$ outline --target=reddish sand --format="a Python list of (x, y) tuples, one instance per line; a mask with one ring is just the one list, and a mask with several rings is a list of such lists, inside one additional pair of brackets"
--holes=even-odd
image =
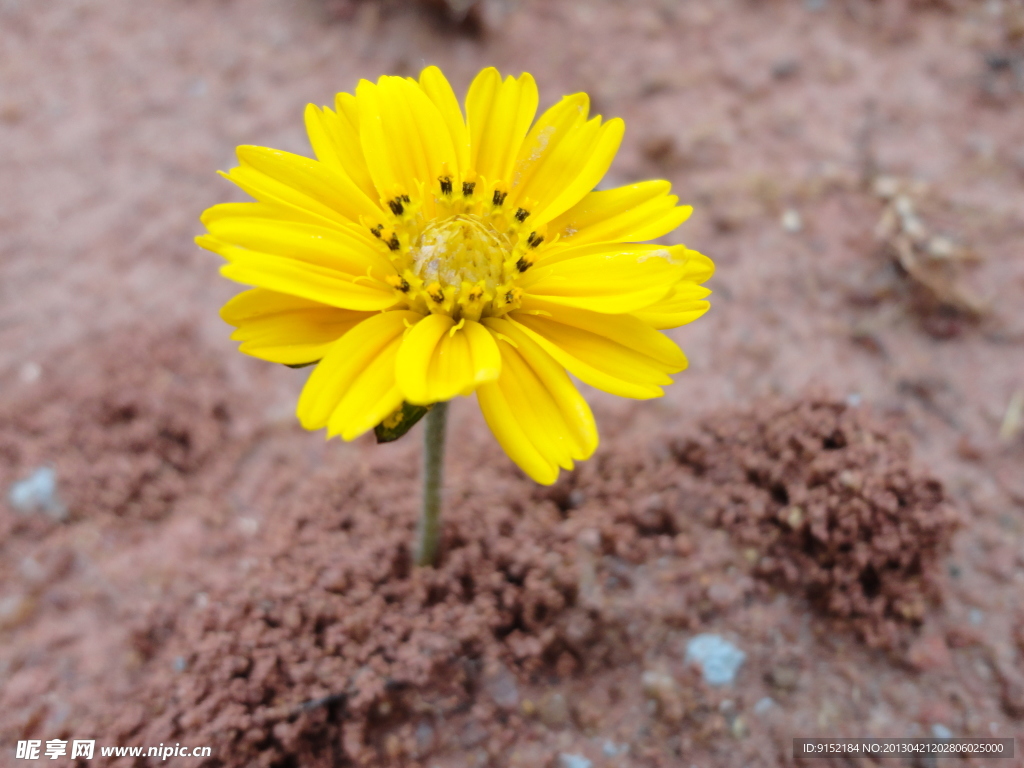
[[(192, 0), (163, 4), (0, 1), (0, 168), (0, 491), (44, 465), (55, 468), (66, 520), (0, 506), (0, 765), (13, 765), (16, 740), (96, 738), (101, 745), (209, 744), (213, 759), (168, 759), (179, 766), (583, 766), (725, 766), (790, 765), (793, 736), (1018, 735), (1024, 713), (1024, 433), (1013, 405), (1024, 393), (1024, 3), (887, 0), (564, 2), (493, 0), (462, 28), (410, 4), (316, 0)], [(588, 390), (603, 437), (597, 455), (550, 489), (531, 484), (499, 451), (471, 400), (454, 403), (442, 566), (413, 570), (406, 554), (416, 511), (419, 430), (394, 445), (328, 443), (296, 427), (293, 406), (306, 373), (249, 360), (235, 351), (216, 309), (238, 289), (217, 276), (217, 259), (191, 244), (203, 207), (240, 196), (212, 173), (231, 165), (234, 144), (255, 143), (306, 153), (301, 108), (380, 73), (411, 73), (439, 63), (460, 91), (483, 65), (536, 74), (545, 104), (572, 90), (589, 90), (600, 113), (625, 117), (628, 135), (609, 184), (666, 176), (697, 210), (677, 236), (717, 260), (712, 312), (673, 335), (690, 354), (691, 366), (659, 402), (624, 402)], [(685, 658), (686, 642), (704, 632), (723, 636), (746, 654), (733, 683), (712, 687)]]

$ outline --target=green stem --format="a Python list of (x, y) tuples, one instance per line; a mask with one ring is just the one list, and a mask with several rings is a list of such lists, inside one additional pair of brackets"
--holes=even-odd
[(416, 535), (415, 562), (417, 566), (432, 566), (436, 564), (440, 535), (440, 517), (443, 480), (443, 465), (445, 445), (446, 422), (448, 402), (442, 402), (434, 405), (425, 418), (424, 458), (423, 463), (423, 502)]

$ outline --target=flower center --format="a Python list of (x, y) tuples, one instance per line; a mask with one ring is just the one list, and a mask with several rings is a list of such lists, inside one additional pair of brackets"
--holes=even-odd
[(500, 234), (474, 215), (458, 214), (443, 220), (429, 222), (410, 249), (414, 273), (428, 285), (436, 282), (458, 302), (466, 288), (480, 287), (492, 296), (497, 286), (505, 282), (504, 263), (513, 249), (507, 237)]
[(398, 193), (386, 202), (391, 215), (376, 224), (365, 222), (398, 272), (387, 278), (404, 304), (417, 312), (446, 314), (456, 319), (478, 320), (482, 317), (503, 315), (519, 306), (523, 291), (516, 286), (517, 278), (532, 266), (537, 257), (536, 249), (545, 241), (543, 226), (539, 232), (529, 225), (529, 209), (507, 205), (507, 193), (503, 184), (484, 185), (467, 181), (458, 186), (450, 176), (439, 177), (435, 194), (423, 197)]

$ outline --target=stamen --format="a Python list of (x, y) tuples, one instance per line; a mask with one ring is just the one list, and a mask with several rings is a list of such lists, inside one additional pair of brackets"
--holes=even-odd
[(536, 232), (531, 232), (527, 240), (528, 245), (532, 248), (537, 248), (544, 240), (544, 236), (540, 235)]
[(408, 293), (411, 289), (411, 285), (403, 276), (395, 275), (389, 275), (385, 280), (396, 289), (403, 293)]
[[(386, 279), (396, 292), (396, 298), (416, 311), (448, 315), (457, 321), (478, 321), (484, 317), (500, 317), (520, 306), (522, 293), (515, 285), (515, 279), (534, 264), (536, 257), (528, 248), (525, 233), (519, 237), (516, 217), (520, 223), (531, 215), (527, 208), (502, 210), (490, 207), (492, 200), (497, 206), (507, 201), (507, 192), (501, 188), (486, 187), (491, 194), (461, 202), (451, 201), (456, 182), (453, 175), (442, 168), (434, 188), (439, 210), (443, 212), (468, 210), (424, 222), (418, 197), (406, 206), (397, 190), (390, 201), (405, 213), (388, 226), (374, 226), (375, 233), (394, 253), (391, 258), (397, 272)], [(461, 182), (464, 190), (475, 194), (478, 181)], [(531, 232), (531, 243), (535, 248), (544, 237)]]
[(388, 204), (393, 214), (399, 217), (404, 211), (404, 207), (402, 203), (403, 202), (402, 198), (405, 197), (405, 201), (408, 202), (408, 196), (401, 196), (393, 199)]
[(452, 195), (453, 189), (452, 180), (450, 176), (445, 176), (439, 178), (441, 192), (443, 196), (449, 197)]
[(371, 227), (370, 230), (373, 235), (379, 239), (383, 238), (382, 237), (382, 233), (384, 226), (383, 224), (379, 224), (374, 227)]
[(467, 181), (463, 183), (462, 190), (464, 197), (471, 197), (474, 193), (476, 182)]

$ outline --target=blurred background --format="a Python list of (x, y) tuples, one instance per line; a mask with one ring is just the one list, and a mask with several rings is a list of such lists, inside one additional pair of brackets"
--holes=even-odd
[[(217, 744), (212, 765), (553, 765), (787, 765), (788, 738), (810, 735), (1012, 735), (1024, 714), (1024, 527), (1024, 1), (1010, 0), (167, 0), (163, 3), (0, 0), (0, 490), (0, 764), (9, 765), (18, 739), (105, 738), (108, 745), (203, 740)], [(263, 692), (203, 710), (202, 680), (253, 678), (254, 643), (226, 650), (209, 637), (243, 636), (259, 601), (223, 620), (188, 618), (222, 597), (274, 582), (273, 556), (287, 536), (268, 522), (277, 503), (288, 520), (318, 471), (335, 510), (363, 502), (369, 477), (415, 489), (416, 439), (392, 448), (331, 443), (297, 430), (292, 411), (306, 374), (238, 355), (216, 311), (239, 288), (219, 277), (217, 257), (194, 246), (204, 208), (245, 196), (214, 173), (234, 166), (234, 146), (251, 143), (309, 155), (302, 110), (383, 74), (415, 75), (432, 63), (440, 66), (460, 95), (483, 66), (537, 77), (542, 109), (567, 93), (587, 91), (595, 113), (625, 118), (626, 139), (603, 187), (665, 177), (695, 215), (672, 236), (716, 260), (711, 311), (697, 323), (671, 332), (691, 361), (661, 402), (636, 405), (590, 393), (605, 440), (586, 480), (616, 497), (607, 462), (646, 444), (654, 429), (692, 431), (708, 414), (734, 414), (770, 396), (799, 406), (813, 396), (896, 420), (914, 450), (916, 471), (937, 478), (964, 525), (933, 554), (937, 601), (890, 647), (872, 650), (857, 631), (832, 631), (799, 590), (760, 592), (756, 575), (742, 576), (743, 550), (712, 537), (723, 525), (656, 534), (677, 543), (622, 557), (639, 567), (659, 553), (679, 559), (720, 544), (730, 552), (705, 569), (736, 595), (676, 619), (591, 668), (569, 639), (535, 652), (483, 649), (450, 717), (424, 716), (405, 700), (395, 715), (384, 683), (342, 707), (329, 672), (293, 672), (314, 657), (270, 664), (283, 677)], [(586, 496), (582, 479), (540, 497), (491, 445), (474, 403), (459, 401), (454, 413), (453, 465), (493, 459), (501, 489), (564, 517)], [(683, 641), (703, 632), (736, 664), (725, 684), (693, 679), (703, 692), (688, 700)], [(546, 619), (493, 634), (537, 636), (584, 590), (577, 583)], [(607, 694), (614, 725), (573, 704), (596, 686)], [(586, 529), (565, 534), (573, 568), (585, 569)], [(452, 470), (453, 497), (484, 493), (461, 468)], [(628, 480), (620, 496), (649, 499), (654, 475)], [(307, 594), (316, 578), (292, 574), (278, 598)], [(323, 626), (306, 605), (296, 627)], [(316, 657), (347, 657), (327, 642)], [(611, 549), (597, 573), (619, 567)], [(353, 466), (364, 474), (330, 485)], [(631, 593), (642, 623), (645, 596)]]

